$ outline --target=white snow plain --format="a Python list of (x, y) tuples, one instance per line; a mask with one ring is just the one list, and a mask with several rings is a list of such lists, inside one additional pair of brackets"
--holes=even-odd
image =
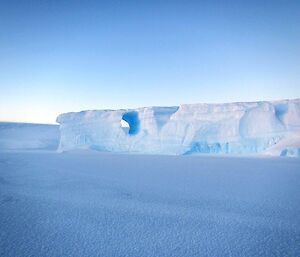
[(0, 122), (0, 151), (30, 150), (56, 150), (58, 147), (60, 134), (58, 125), (38, 124), (26, 123), (4, 122)]
[(196, 104), (182, 105), (178, 107), (148, 107), (136, 109), (106, 110), (85, 111), (77, 113), (70, 113), (62, 114), (56, 119), (60, 126), (61, 135), (59, 147), (60, 152), (77, 149), (91, 149), (106, 152), (123, 152), (155, 154), (188, 155), (213, 153), (214, 154), (235, 154), (252, 155), (261, 154), (289, 156), (300, 156), (300, 99), (268, 102), (253, 102), (218, 104)]
[(212, 157), (208, 156), (170, 156), (111, 154), (88, 152), (73, 152), (61, 153), (46, 151), (0, 152), (0, 256), (11, 257), (41, 256), (46, 257), (75, 256), (88, 256), (157, 257), (170, 256), (174, 257), (225, 256), (283, 256), (296, 257), (300, 255), (300, 159), (275, 157), (253, 158)]

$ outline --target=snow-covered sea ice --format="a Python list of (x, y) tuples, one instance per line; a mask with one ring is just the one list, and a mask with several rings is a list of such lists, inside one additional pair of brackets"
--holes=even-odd
[(300, 256), (300, 160), (296, 158), (271, 157), (255, 158), (244, 158), (197, 156), (171, 156), (112, 154), (89, 152), (60, 153), (45, 151), (29, 151), (25, 152), (0, 152), (0, 256), (10, 257), (21, 256), (52, 256), (137, 256), (141, 257), (184, 256)]

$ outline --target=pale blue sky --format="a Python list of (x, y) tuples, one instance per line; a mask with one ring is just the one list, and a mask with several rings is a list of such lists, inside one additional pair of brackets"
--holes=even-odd
[(157, 105), (164, 106), (185, 103), (269, 100), (300, 97), (300, 1), (134, 1), (28, 1), (1, 0), (0, 8), (0, 120), (54, 123), (57, 115), (62, 112), (109, 108), (127, 108)]

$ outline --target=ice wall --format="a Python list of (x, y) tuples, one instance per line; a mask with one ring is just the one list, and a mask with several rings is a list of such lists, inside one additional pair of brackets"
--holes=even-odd
[[(287, 138), (300, 136), (300, 99), (269, 102), (261, 102), (214, 104), (188, 104), (177, 107), (149, 107), (134, 109), (108, 110), (98, 110), (61, 114), (56, 120), (60, 124), (61, 136), (59, 150), (64, 151), (76, 149), (92, 149), (111, 152), (128, 152), (162, 154), (190, 154), (207, 153), (242, 154), (262, 153), (273, 147), (281, 141), (288, 142)], [(282, 150), (289, 146), (283, 144)]]

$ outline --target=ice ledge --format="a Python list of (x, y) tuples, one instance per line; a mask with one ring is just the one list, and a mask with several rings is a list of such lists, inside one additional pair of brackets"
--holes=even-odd
[(148, 107), (133, 109), (105, 110), (97, 110), (68, 113), (59, 115), (57, 121), (60, 125), (61, 134), (59, 151), (64, 151), (78, 149), (95, 149), (100, 151), (145, 153), (158, 154), (198, 154), (202, 153), (247, 154), (253, 154), (264, 153), (276, 145), (282, 145), (278, 155), (290, 146), (289, 138), (293, 138), (300, 133), (300, 99), (291, 100), (254, 102), (246, 102), (219, 104), (185, 104), (180, 106), (166, 107)]

